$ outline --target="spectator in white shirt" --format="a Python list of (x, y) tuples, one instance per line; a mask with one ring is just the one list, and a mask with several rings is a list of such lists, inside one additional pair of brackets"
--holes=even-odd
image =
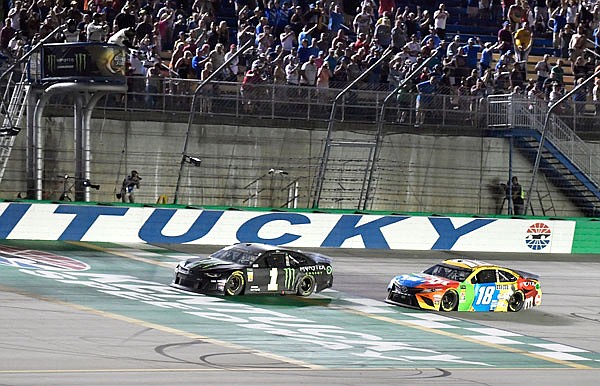
[(441, 3), (439, 7), (434, 13), (434, 27), (438, 36), (441, 40), (445, 40), (446, 28), (446, 23), (449, 16), (448, 12), (445, 8), (445, 4)]
[(88, 24), (87, 29), (87, 42), (105, 42), (108, 31), (108, 26), (103, 20), (103, 15), (99, 13), (94, 13), (92, 23)]

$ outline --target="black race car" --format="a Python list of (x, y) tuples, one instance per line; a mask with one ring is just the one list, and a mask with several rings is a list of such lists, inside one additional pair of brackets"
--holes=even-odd
[(331, 259), (318, 253), (304, 252), (270, 245), (254, 243), (238, 243), (217, 251), (205, 258), (191, 258), (181, 262), (176, 266), (174, 279), (170, 286), (177, 288), (202, 293), (221, 294), (231, 296), (243, 294), (296, 294), (300, 296), (308, 296), (315, 292), (331, 287), (333, 282)]

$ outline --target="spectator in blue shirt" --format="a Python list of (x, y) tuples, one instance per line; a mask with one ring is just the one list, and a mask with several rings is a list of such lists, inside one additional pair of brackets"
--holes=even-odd
[(312, 38), (312, 41), (310, 47), (309, 45), (309, 50), (310, 54), (308, 54), (316, 57), (314, 58), (317, 58), (321, 50), (317, 44), (318, 40), (317, 38)]
[(485, 74), (486, 70), (490, 68), (491, 62), (493, 58), (493, 52), (497, 45), (497, 43), (493, 44), (487, 41), (484, 45), (479, 63), (480, 63), (480, 75), (481, 77)]
[(434, 43), (434, 47), (437, 48), (439, 47), (441, 43), (441, 39), (440, 38), (437, 34), (436, 30), (432, 27), (431, 29), (430, 27), (430, 33), (423, 38), (421, 42), (421, 45), (425, 45), (429, 39), (432, 39)]
[(268, 7), (265, 8), (265, 14), (267, 18), (270, 25), (273, 26), (274, 31), (274, 35), (277, 36), (284, 31), (285, 26), (289, 24), (289, 4), (285, 1), (280, 7), (279, 2), (271, 2)]
[(472, 70), (477, 68), (478, 54), (481, 49), (481, 44), (475, 44), (480, 42), (479, 38), (475, 39), (476, 38), (469, 38), (467, 45), (462, 47), (462, 51), (465, 57), (465, 63), (468, 68)]
[(551, 15), (552, 27), (553, 35), (553, 39), (554, 57), (561, 57), (561, 38), (560, 33), (562, 29), (566, 26), (567, 22), (565, 15), (567, 9), (560, 6), (555, 9)]
[(335, 69), (338, 63), (338, 61), (335, 56), (335, 50), (332, 48), (331, 47), (328, 51), (328, 55), (325, 57), (325, 61), (328, 62), (330, 70), (331, 69)]
[(298, 35), (298, 40), (302, 42), (305, 38), (309, 42), (313, 41), (312, 40), (312, 36), (311, 34), (317, 30), (318, 24), (316, 24), (313, 26), (309, 28), (307, 23), (303, 29)]
[(342, 12), (341, 8), (337, 3), (330, 12), (329, 15), (328, 29), (335, 35), (339, 29), (344, 28), (343, 21), (344, 23), (344, 16)]
[(301, 39), (301, 44), (297, 51), (299, 62), (300, 64), (307, 62), (311, 54), (312, 50), (309, 46), (309, 42), (308, 39), (303, 39), (302, 41)]
[(418, 83), (416, 87), (417, 87), (418, 94), (416, 98), (416, 122), (415, 126), (419, 126), (423, 124), (425, 116), (426, 110), (430, 109), (434, 98), (434, 95), (437, 89), (438, 81), (439, 80), (437, 76), (431, 76), (428, 80)]
[(192, 68), (196, 75), (197, 79), (201, 79), (201, 75), (204, 68), (205, 63), (211, 59), (209, 55), (210, 51), (210, 47), (208, 44), (204, 44), (204, 45), (196, 50), (196, 55), (192, 59)]

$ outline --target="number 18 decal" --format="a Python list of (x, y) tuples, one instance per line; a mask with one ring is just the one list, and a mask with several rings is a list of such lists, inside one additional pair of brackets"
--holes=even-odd
[(490, 304), (493, 299), (493, 295), (494, 295), (496, 289), (496, 285), (492, 285), (488, 286), (483, 286), (479, 287), (475, 304), (478, 305), (485, 305)]

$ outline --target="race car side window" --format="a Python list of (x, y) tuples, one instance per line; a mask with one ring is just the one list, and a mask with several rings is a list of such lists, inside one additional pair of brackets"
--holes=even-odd
[(517, 279), (513, 274), (508, 271), (500, 269), (499, 271), (498, 269), (499, 282), (513, 282), (517, 281)]
[(290, 252), (290, 259), (291, 265), (296, 267), (299, 266), (304, 266), (309, 265), (309, 264), (306, 258), (298, 253)]
[(285, 268), (286, 266), (286, 255), (282, 253), (274, 253), (266, 257), (266, 261), (269, 268)]
[(495, 283), (496, 281), (496, 270), (492, 269), (484, 269), (479, 272), (476, 275), (472, 280), (472, 283)]
[(299, 263), (297, 259), (293, 255), (289, 254), (286, 254), (287, 261), (286, 262), (286, 266), (289, 267), (295, 268), (299, 267)]

